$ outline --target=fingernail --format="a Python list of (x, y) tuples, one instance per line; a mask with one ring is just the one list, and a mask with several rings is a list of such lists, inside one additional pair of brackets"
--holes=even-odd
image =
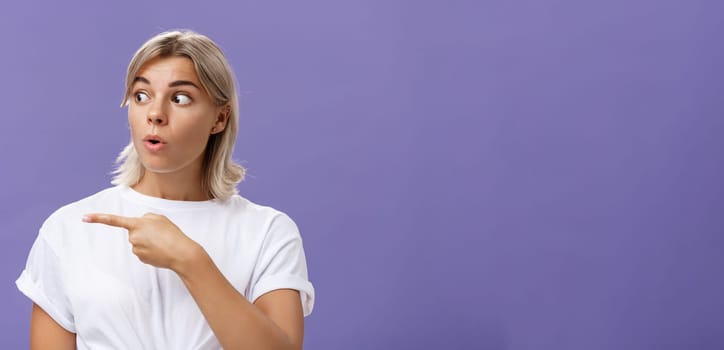
[(85, 222), (90, 222), (90, 217), (87, 215), (83, 215), (82, 217), (82, 221)]

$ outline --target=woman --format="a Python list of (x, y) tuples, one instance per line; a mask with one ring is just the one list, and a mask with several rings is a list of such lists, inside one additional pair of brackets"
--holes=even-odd
[(17, 281), (18, 288), (34, 302), (31, 316), (30, 339), (31, 349), (220, 349), (302, 349), (304, 317), (313, 311), (314, 290), (308, 278), (301, 238), (294, 222), (282, 212), (250, 202), (237, 194), (235, 185), (243, 179), (244, 169), (230, 160), (238, 126), (238, 105), (233, 76), (225, 56), (211, 40), (198, 33), (173, 31), (160, 34), (147, 41), (135, 54), (128, 67), (123, 105), (128, 107), (131, 142), (120, 155), (113, 187), (57, 210), (43, 224), (28, 257), (27, 266)]

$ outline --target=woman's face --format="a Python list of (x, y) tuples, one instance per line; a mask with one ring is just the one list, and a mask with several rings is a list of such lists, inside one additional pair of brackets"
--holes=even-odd
[(147, 61), (139, 71), (132, 86), (128, 112), (132, 141), (142, 163), (147, 171), (158, 173), (173, 173), (185, 170), (200, 171), (205, 148), (210, 135), (222, 131), (225, 126), (227, 113), (225, 109), (218, 107), (203, 89), (191, 60), (185, 57), (160, 57)]

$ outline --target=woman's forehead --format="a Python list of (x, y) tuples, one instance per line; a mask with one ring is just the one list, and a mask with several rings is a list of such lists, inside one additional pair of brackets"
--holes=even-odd
[(178, 80), (187, 80), (198, 84), (198, 79), (193, 62), (187, 57), (174, 56), (172, 57), (156, 57), (149, 60), (141, 66), (135, 77), (142, 77), (151, 82), (157, 81), (162, 82), (170, 82)]

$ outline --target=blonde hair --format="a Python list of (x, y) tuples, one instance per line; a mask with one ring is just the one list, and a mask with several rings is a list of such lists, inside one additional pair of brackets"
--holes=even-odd
[[(140, 68), (151, 59), (158, 57), (187, 57), (193, 62), (195, 70), (204, 90), (220, 106), (228, 105), (230, 110), (226, 126), (220, 133), (211, 134), (205, 150), (202, 168), (202, 190), (213, 198), (226, 199), (237, 193), (236, 185), (244, 179), (246, 170), (231, 159), (233, 149), (238, 129), (238, 100), (233, 72), (222, 51), (212, 40), (201, 34), (191, 31), (167, 31), (154, 36), (141, 46), (130, 61), (125, 80), (125, 91), (121, 107), (128, 106), (134, 80)], [(139, 182), (145, 170), (131, 141), (121, 152), (115, 162), (120, 165), (113, 171), (113, 184), (131, 186)]]

